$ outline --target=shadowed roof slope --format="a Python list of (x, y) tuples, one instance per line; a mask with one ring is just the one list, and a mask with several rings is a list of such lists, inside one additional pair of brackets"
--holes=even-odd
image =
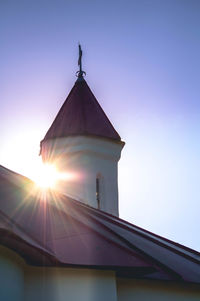
[(146, 279), (157, 279), (169, 281), (176, 281), (200, 283), (200, 253), (147, 231), (114, 216), (88, 206), (61, 194), (56, 192), (50, 192), (45, 195), (35, 190), (32, 182), (26, 178), (0, 166), (0, 243), (15, 251), (25, 259), (28, 264), (43, 266), (65, 266), (82, 267), (100, 269), (108, 269), (116, 271), (117, 275)]
[(76, 81), (72, 89), (57, 115), (51, 126), (45, 136), (43, 141), (49, 139), (60, 137), (64, 137), (74, 135), (87, 135), (98, 136), (112, 139), (120, 141), (121, 139), (119, 135), (114, 128), (98, 102), (84, 79)]

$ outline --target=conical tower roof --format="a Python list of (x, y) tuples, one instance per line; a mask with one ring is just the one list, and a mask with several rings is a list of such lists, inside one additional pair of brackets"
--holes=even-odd
[(99, 104), (83, 77), (80, 77), (75, 83), (71, 91), (68, 96), (57, 115), (51, 126), (47, 132), (43, 140), (54, 139), (54, 138), (71, 136), (74, 135), (81, 135), (98, 136), (104, 138), (108, 138), (120, 141), (121, 139), (119, 135), (112, 125), (108, 118)]

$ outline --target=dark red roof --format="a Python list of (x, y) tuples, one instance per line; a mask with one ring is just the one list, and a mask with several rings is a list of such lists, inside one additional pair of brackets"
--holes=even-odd
[(146, 279), (152, 279), (173, 280), (189, 282), (200, 283), (200, 253), (149, 232), (114, 216), (88, 206), (56, 192), (50, 192), (43, 196), (39, 191), (34, 191), (34, 184), (29, 180), (5, 168), (0, 166), (0, 243), (12, 249), (22, 256), (28, 264), (54, 266), (66, 266), (94, 268), (115, 270), (118, 276), (128, 276)]
[(117, 140), (121, 140), (119, 135), (114, 128), (98, 102), (84, 79), (80, 80), (77, 80), (66, 100), (62, 106), (51, 126), (45, 136), (44, 140), (60, 137), (64, 137), (72, 135), (93, 135), (113, 139)]

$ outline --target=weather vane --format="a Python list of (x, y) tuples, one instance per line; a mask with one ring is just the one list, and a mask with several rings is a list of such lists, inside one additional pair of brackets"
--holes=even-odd
[(78, 61), (79, 71), (76, 72), (76, 77), (77, 75), (78, 79), (83, 79), (83, 75), (86, 75), (86, 72), (82, 70), (82, 51), (80, 43), (78, 46), (79, 48), (79, 57)]

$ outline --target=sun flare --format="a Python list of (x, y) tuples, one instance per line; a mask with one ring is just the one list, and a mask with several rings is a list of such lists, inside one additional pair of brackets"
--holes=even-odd
[(61, 172), (57, 169), (55, 165), (49, 164), (45, 164), (41, 162), (36, 168), (32, 168), (32, 175), (31, 177), (32, 179), (35, 183), (38, 188), (45, 189), (56, 189), (56, 185), (58, 182), (59, 181), (69, 181), (74, 179), (75, 177), (76, 176), (72, 173)]
[(41, 188), (55, 188), (56, 183), (58, 179), (58, 173), (55, 166), (48, 164), (43, 164), (38, 172), (38, 173), (39, 174), (35, 175), (34, 180), (37, 186)]

